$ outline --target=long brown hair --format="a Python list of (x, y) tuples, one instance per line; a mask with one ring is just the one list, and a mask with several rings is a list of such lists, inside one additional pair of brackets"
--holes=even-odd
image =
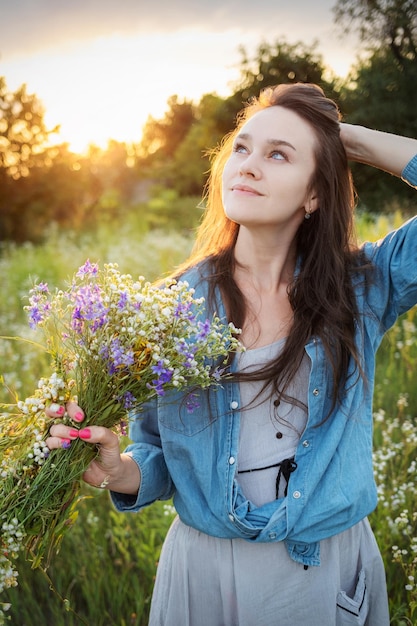
[(233, 277), (235, 268), (234, 247), (240, 227), (225, 215), (222, 203), (221, 179), (224, 166), (231, 152), (234, 139), (244, 123), (257, 112), (271, 106), (285, 107), (296, 113), (310, 124), (317, 137), (315, 153), (316, 169), (310, 182), (319, 200), (319, 208), (300, 225), (296, 238), (299, 269), (287, 292), (293, 312), (293, 323), (280, 356), (261, 370), (251, 374), (250, 378), (264, 381), (265, 386), (272, 385), (278, 396), (283, 396), (288, 385), (295, 375), (303, 358), (305, 344), (313, 337), (321, 338), (333, 378), (333, 409), (349, 377), (348, 368), (352, 357), (355, 363), (352, 384), (361, 373), (360, 360), (354, 337), (357, 308), (352, 279), (354, 273), (363, 274), (369, 267), (355, 241), (353, 224), (355, 195), (346, 153), (340, 137), (339, 123), (341, 118), (337, 105), (325, 96), (321, 88), (312, 84), (284, 84), (265, 90), (242, 111), (236, 129), (226, 137), (213, 156), (211, 172), (206, 191), (206, 211), (197, 235), (195, 246), (186, 265), (193, 265), (207, 258), (212, 266), (211, 298), (216, 287), (220, 288), (229, 318), (238, 327), (242, 327), (248, 310), (245, 300)]

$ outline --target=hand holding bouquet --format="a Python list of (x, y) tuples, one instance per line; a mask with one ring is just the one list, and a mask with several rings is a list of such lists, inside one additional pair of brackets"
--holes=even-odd
[[(98, 452), (96, 447), (76, 438), (67, 450), (49, 450), (45, 443), (51, 422), (44, 410), (54, 405), (64, 406), (71, 400), (76, 400), (85, 412), (83, 428), (91, 424), (107, 427), (123, 433), (130, 408), (172, 389), (189, 389), (189, 411), (193, 409), (192, 388), (221, 384), (228, 355), (240, 346), (236, 336), (239, 332), (233, 325), (222, 324), (216, 316), (210, 320), (201, 317), (205, 301), (196, 298), (187, 283), (172, 280), (158, 286), (119, 273), (116, 265), (108, 264), (102, 269), (88, 261), (77, 272), (67, 290), (50, 293), (47, 284), (39, 283), (31, 290), (28, 311), (31, 327), (42, 329), (53, 366), (53, 373), (39, 381), (38, 387), (31, 397), (3, 407), (0, 426), (0, 529), (0, 591), (18, 583), (14, 562), (20, 550), (25, 549), (33, 560), (33, 567), (47, 564), (67, 528), (74, 522), (81, 476)], [(75, 425), (67, 413), (61, 417), (64, 423)]]

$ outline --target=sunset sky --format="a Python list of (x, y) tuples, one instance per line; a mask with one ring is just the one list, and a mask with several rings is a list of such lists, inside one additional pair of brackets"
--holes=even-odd
[(230, 94), (230, 84), (238, 78), (240, 61), (239, 46), (243, 45), (250, 54), (261, 42), (272, 43), (282, 39), (291, 44), (300, 41), (308, 45), (318, 40), (317, 51), (323, 55), (325, 64), (343, 77), (357, 57), (358, 45), (355, 37), (345, 38), (334, 24), (332, 10), (337, 0), (256, 0), (174, 0), (43, 0), (13, 0), (0, 3), (0, 75), (5, 77), (8, 87), (13, 90), (26, 82), (29, 93), (35, 93), (44, 104), (48, 128), (60, 123), (61, 129), (56, 141), (68, 141), (73, 150), (84, 150), (89, 143), (105, 146), (109, 138), (127, 142), (140, 140), (143, 125), (149, 114), (159, 119), (164, 114), (168, 97), (175, 94), (180, 98), (199, 100), (202, 94), (215, 92), (222, 96)]

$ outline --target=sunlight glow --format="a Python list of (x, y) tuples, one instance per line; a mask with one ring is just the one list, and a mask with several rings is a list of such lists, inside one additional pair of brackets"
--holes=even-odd
[[(46, 104), (45, 120), (50, 129), (59, 124), (61, 128), (53, 143), (68, 142), (73, 151), (83, 151), (90, 142), (104, 148), (110, 138), (120, 141), (133, 142), (140, 140), (143, 126), (149, 115), (158, 118), (162, 117), (167, 107), (166, 102), (169, 97), (176, 94), (181, 98), (198, 100), (203, 93), (215, 92), (223, 96), (229, 94), (228, 83), (238, 77), (237, 35), (230, 31), (217, 34), (197, 31), (181, 31), (169, 35), (154, 33), (137, 37), (116, 36), (96, 40), (51, 54), (45, 53), (9, 63), (9, 71), (3, 69), (6, 79), (8, 74), (13, 75), (15, 84), (7, 83), (11, 90), (26, 82), (29, 93), (35, 93)], [(189, 53), (198, 46), (208, 53), (196, 59)]]
[[(234, 29), (221, 32), (212, 32), (195, 28), (169, 33), (152, 32), (146, 35), (104, 37), (80, 43), (73, 40), (64, 42), (59, 48), (46, 49), (41, 53), (13, 59), (1, 64), (0, 75), (4, 75), (9, 89), (14, 90), (25, 82), (29, 93), (35, 93), (45, 106), (45, 121), (49, 129), (60, 125), (60, 132), (51, 138), (53, 143), (68, 143), (72, 151), (84, 152), (90, 143), (105, 149), (110, 139), (128, 143), (140, 142), (143, 127), (149, 115), (159, 120), (167, 109), (167, 99), (174, 94), (183, 99), (198, 101), (204, 93), (216, 93), (224, 98), (232, 92), (232, 84), (239, 78), (241, 58), (238, 47), (243, 44), (247, 52), (254, 53), (259, 43), (259, 35)], [(330, 63), (337, 75), (345, 76), (352, 59), (341, 44), (333, 40), (333, 48), (329, 55)], [(328, 46), (332, 44), (330, 35), (326, 40)]]

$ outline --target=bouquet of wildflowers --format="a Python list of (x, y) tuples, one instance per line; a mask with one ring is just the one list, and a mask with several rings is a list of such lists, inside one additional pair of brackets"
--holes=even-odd
[[(27, 310), (31, 327), (42, 329), (54, 367), (52, 374), (40, 380), (32, 396), (2, 408), (9, 410), (1, 414), (0, 433), (1, 482), (0, 487), (0, 591), (17, 584), (17, 572), (13, 563), (23, 548), (30, 554), (35, 567), (48, 563), (64, 532), (75, 519), (81, 475), (99, 451), (95, 446), (76, 439), (67, 450), (48, 450), (45, 442), (51, 422), (44, 410), (52, 404), (63, 405), (71, 399), (77, 400), (86, 415), (83, 425), (94, 424), (123, 431), (130, 408), (172, 389), (189, 389), (189, 411), (193, 409), (193, 388), (221, 384), (228, 355), (239, 347), (237, 328), (221, 323), (217, 317), (210, 319), (200, 318), (205, 300), (195, 298), (193, 289), (185, 282), (168, 281), (158, 286), (119, 273), (116, 265), (108, 264), (102, 269), (88, 261), (77, 272), (67, 290), (50, 293), (47, 284), (39, 283), (31, 290)], [(62, 419), (69, 424), (66, 413)]]

